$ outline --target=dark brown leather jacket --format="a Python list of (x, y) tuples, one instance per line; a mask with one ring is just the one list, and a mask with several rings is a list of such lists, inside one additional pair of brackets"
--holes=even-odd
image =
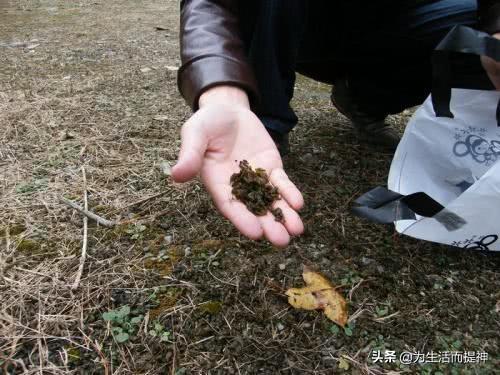
[[(245, 53), (242, 41), (238, 37), (238, 0), (181, 0), (181, 26), (180, 30), (181, 56), (182, 65), (178, 73), (178, 86), (181, 93), (193, 110), (197, 110), (199, 97), (206, 90), (217, 85), (228, 84), (243, 88), (249, 95), (251, 99), (257, 97), (257, 87), (251, 68), (246, 62)], [(500, 32), (500, 0), (478, 0), (479, 27), (483, 30), (490, 33)]]

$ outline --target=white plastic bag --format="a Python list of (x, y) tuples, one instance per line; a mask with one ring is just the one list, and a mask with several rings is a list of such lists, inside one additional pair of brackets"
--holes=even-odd
[[(357, 200), (357, 206), (352, 210), (357, 214), (381, 223), (394, 221), (398, 232), (420, 239), (471, 249), (500, 251), (500, 92), (494, 91), (445, 88), (450, 77), (440, 77), (442, 85), (438, 82), (433, 89), (433, 93), (415, 113), (407, 127), (392, 162), (388, 180), (388, 189), (376, 188)], [(487, 55), (500, 61), (500, 43), (487, 35), (465, 27), (460, 27), (453, 30), (440, 45), (441, 51), (457, 51)]]

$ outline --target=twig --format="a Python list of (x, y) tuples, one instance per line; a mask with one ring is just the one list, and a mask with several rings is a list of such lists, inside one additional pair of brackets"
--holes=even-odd
[(97, 340), (95, 340), (95, 344), (92, 340), (82, 329), (79, 329), (79, 330), (88, 342), (95, 350), (99, 356), (104, 370), (104, 375), (109, 375), (110, 371), (109, 367), (109, 363), (107, 359), (102, 351), (102, 347), (101, 346)]
[(372, 319), (375, 321), (381, 323), (398, 315), (401, 312), (397, 311), (395, 313), (382, 317)]
[(68, 206), (72, 208), (101, 225), (109, 228), (114, 227), (117, 223), (113, 221), (108, 220), (101, 217), (92, 212), (91, 212), (74, 202), (63, 197), (60, 197), (60, 201)]
[(173, 340), (174, 338), (173, 347), (173, 352), (171, 370), (171, 375), (175, 375), (176, 371), (176, 352), (177, 352), (175, 336), (175, 327), (172, 323), (173, 331)]
[(364, 283), (370, 280), (361, 279), (357, 284), (353, 286), (349, 292), (348, 297), (349, 300), (352, 301), (352, 297), (354, 292)]
[(195, 346), (206, 341), (213, 339), (215, 336), (211, 335), (213, 336), (206, 337), (196, 342), (188, 344), (187, 348), (194, 346)]
[(5, 260), (1, 255), (0, 258), (0, 277), (4, 279), (4, 271), (6, 267), (7, 262), (11, 255), (10, 252), (10, 233), (8, 225), (5, 229), (6, 247), (6, 255), (7, 253)]
[(140, 205), (149, 201), (160, 197), (168, 193), (168, 191), (164, 191), (147, 197), (129, 204), (124, 207), (120, 208), (122, 210), (130, 208), (135, 206)]
[[(88, 226), (88, 218), (86, 215), (83, 219), (84, 228), (83, 229), (83, 239), (82, 250), (79, 264), (79, 268), (74, 282), (72, 286), (73, 290), (77, 289), (80, 283), (81, 278), (83, 271), (87, 255)], [(82, 165), (83, 186), (84, 206), (84, 210), (88, 212), (87, 182), (85, 169)]]

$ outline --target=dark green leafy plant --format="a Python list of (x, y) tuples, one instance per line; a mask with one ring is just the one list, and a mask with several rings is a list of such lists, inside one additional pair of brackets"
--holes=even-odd
[(136, 333), (143, 319), (143, 315), (139, 315), (135, 316), (131, 313), (131, 308), (127, 305), (121, 306), (121, 308), (109, 311), (102, 314), (102, 318), (106, 321), (111, 323), (111, 331), (115, 340), (119, 343), (124, 343), (128, 341), (132, 335)]

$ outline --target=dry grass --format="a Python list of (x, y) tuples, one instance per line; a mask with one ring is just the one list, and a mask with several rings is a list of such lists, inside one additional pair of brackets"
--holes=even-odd
[[(369, 225), (349, 215), (349, 204), (357, 195), (385, 181), (391, 156), (358, 145), (347, 122), (330, 108), (326, 86), (299, 79), (295, 104), (303, 124), (292, 136), (293, 155), (286, 161), (287, 169), (305, 194), (307, 206), (302, 215), (308, 231), (285, 251), (277, 251), (264, 242), (254, 243), (242, 239), (227, 222), (218, 216), (199, 182), (177, 186), (164, 174), (165, 165), (175, 161), (179, 144), (178, 131), (190, 112), (177, 93), (173, 66), (179, 66), (177, 37), (178, 1), (89, 1), (0, 1), (0, 373), (54, 374), (89, 373), (117, 374), (248, 373), (343, 373), (337, 366), (341, 357), (349, 363), (351, 373), (382, 374), (398, 367), (374, 365), (369, 359), (369, 351), (384, 344), (387, 349), (443, 350), (459, 336), (464, 350), (486, 350), (492, 359), (482, 366), (456, 367), (474, 373), (491, 373), (499, 361), (499, 259), (496, 255), (461, 252), (394, 236), (390, 229)], [(311, 264), (328, 274), (336, 284), (343, 284), (351, 306), (352, 337), (333, 329), (320, 315), (291, 310), (279, 290), (300, 282), (301, 263)], [(115, 324), (104, 320), (103, 313), (130, 306), (129, 318), (142, 316), (126, 344), (117, 342)], [(59, 201), (63, 196), (83, 206), (86, 192), (90, 211), (119, 224), (107, 229), (89, 219), (86, 237), (83, 217)], [(169, 334), (164, 342), (149, 332), (157, 323)], [(390, 119), (402, 127), (408, 113)], [(84, 237), (87, 241), (87, 254), (80, 269)], [(388, 307), (388, 313), (380, 315), (380, 307)], [(73, 287), (81, 269), (81, 281)]]

